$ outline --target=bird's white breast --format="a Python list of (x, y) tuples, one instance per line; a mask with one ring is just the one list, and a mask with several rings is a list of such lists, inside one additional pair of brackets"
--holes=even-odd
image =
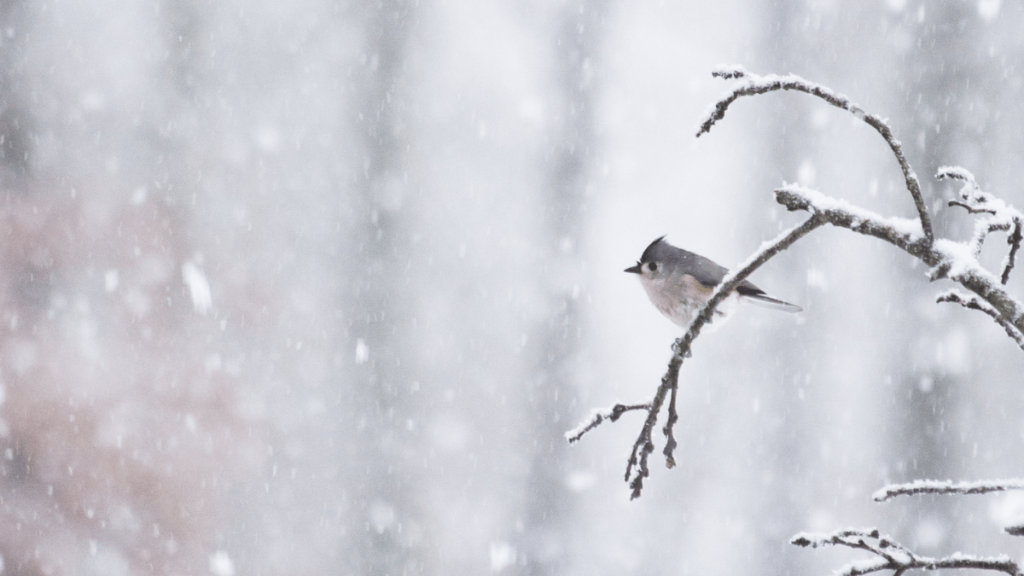
[[(641, 275), (641, 283), (650, 300), (659, 311), (677, 325), (686, 329), (700, 309), (709, 299), (714, 290), (703, 285), (690, 275), (684, 274), (677, 276), (667, 276), (653, 277)], [(738, 295), (734, 292), (716, 308), (714, 327), (720, 326), (736, 307)]]

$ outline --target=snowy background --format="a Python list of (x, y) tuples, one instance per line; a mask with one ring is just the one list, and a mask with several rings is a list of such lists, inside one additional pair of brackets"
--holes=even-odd
[[(801, 218), (778, 208), (770, 191), (784, 181), (795, 181), (887, 215), (915, 215), (898, 167), (877, 133), (807, 95), (786, 93), (741, 100), (709, 135), (694, 139), (698, 118), (730, 84), (709, 75), (720, 64), (740, 64), (755, 73), (795, 73), (829, 86), (890, 121), (936, 210), (938, 235), (966, 238), (973, 221), (943, 208), (958, 186), (933, 181), (937, 167), (956, 163), (974, 171), (984, 189), (1024, 207), (1024, 5), (996, 0), (815, 0), (686, 2), (589, 0), (295, 0), (13, 0), (0, 4), (0, 550), (3, 574), (352, 574), (825, 574), (856, 555), (788, 546), (795, 532), (876, 525), (922, 554), (1024, 552), (1001, 528), (1024, 517), (1020, 496), (920, 497), (875, 504), (869, 496), (888, 481), (1024, 477), (1024, 355), (988, 317), (933, 300), (949, 283), (930, 284), (911, 258), (880, 242), (826, 227), (758, 270), (752, 280), (774, 295), (806, 307), (800, 316), (746, 307), (720, 330), (701, 336), (681, 374), (678, 467), (667, 471), (656, 457), (643, 497), (631, 502), (621, 475), (643, 417), (635, 412), (568, 447), (562, 435), (598, 407), (646, 400), (655, 390), (680, 330), (657, 313), (627, 268), (657, 235), (730, 267)], [(1002, 245), (995, 239), (985, 262), (998, 264)], [(1020, 271), (1009, 290), (1024, 296)]]

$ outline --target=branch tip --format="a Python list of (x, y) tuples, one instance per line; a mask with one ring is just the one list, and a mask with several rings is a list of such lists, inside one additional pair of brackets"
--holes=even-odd
[(589, 419), (575, 428), (566, 432), (565, 437), (571, 445), (579, 441), (584, 435), (597, 427), (606, 421), (616, 422), (624, 413), (635, 410), (651, 409), (649, 404), (643, 404), (625, 405), (620, 403), (615, 405), (609, 409), (597, 409), (593, 410)]
[(947, 292), (939, 295), (936, 300), (937, 303), (953, 303), (958, 304), (968, 309), (979, 311), (989, 316), (998, 324), (1002, 327), (1009, 337), (1015, 341), (1022, 350), (1024, 350), (1024, 333), (1011, 321), (1005, 318), (999, 311), (989, 304), (981, 300), (976, 296), (967, 296), (955, 290), (951, 290)]
[(723, 65), (717, 67), (712, 70), (712, 76), (717, 78), (728, 79), (739, 79), (748, 77), (749, 73), (740, 65)]

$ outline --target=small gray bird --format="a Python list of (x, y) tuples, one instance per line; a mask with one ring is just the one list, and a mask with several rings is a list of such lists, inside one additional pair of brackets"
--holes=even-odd
[[(687, 328), (700, 309), (709, 299), (714, 289), (726, 275), (727, 269), (704, 257), (670, 245), (662, 236), (648, 246), (635, 266), (625, 269), (625, 272), (638, 274), (648, 297), (659, 311), (677, 325)], [(791, 312), (800, 312), (803, 308), (769, 296), (749, 281), (743, 281), (733, 293), (716, 308), (716, 317), (727, 317), (740, 299), (766, 307)]]

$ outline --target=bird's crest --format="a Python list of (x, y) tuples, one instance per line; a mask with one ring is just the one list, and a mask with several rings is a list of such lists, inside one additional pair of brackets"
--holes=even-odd
[(663, 235), (655, 240), (646, 248), (642, 254), (641, 259), (637, 263), (639, 266), (643, 263), (649, 262), (653, 260), (655, 250), (657, 245), (659, 245), (664, 239), (667, 235)]

